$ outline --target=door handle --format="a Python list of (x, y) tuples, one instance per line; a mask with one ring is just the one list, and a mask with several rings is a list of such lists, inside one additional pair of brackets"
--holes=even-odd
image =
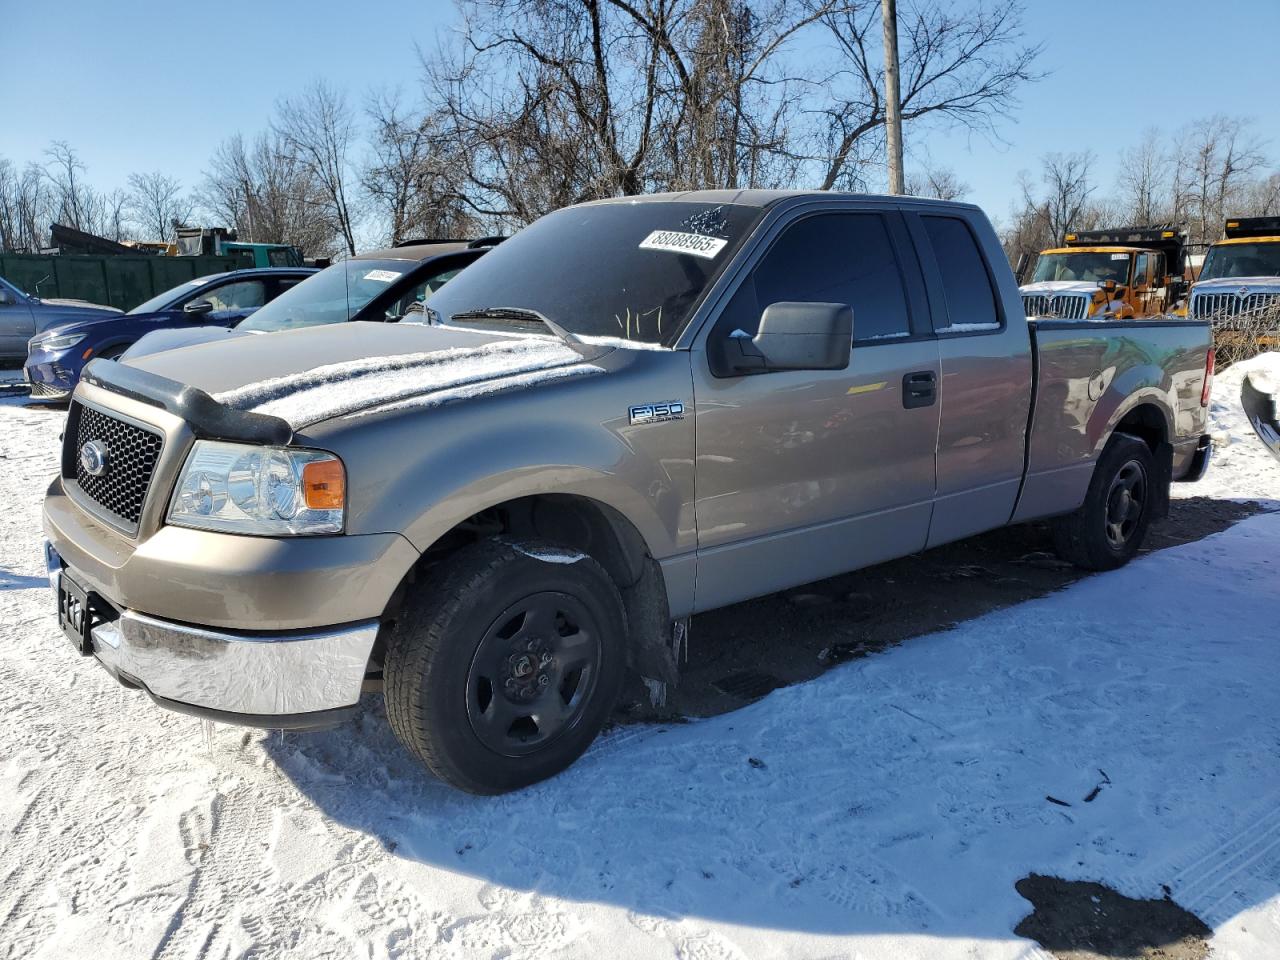
[(903, 405), (905, 409), (911, 409), (932, 406), (937, 400), (937, 374), (933, 371), (920, 371), (903, 375)]

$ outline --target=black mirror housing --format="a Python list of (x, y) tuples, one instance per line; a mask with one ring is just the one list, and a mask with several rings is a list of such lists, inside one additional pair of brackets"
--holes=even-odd
[(848, 368), (852, 343), (853, 315), (850, 305), (834, 303), (778, 302), (766, 308), (761, 318), (758, 333), (753, 337), (730, 335), (727, 349), (730, 366), (738, 373), (784, 370), (835, 370)]
[(206, 299), (198, 299), (187, 302), (183, 308), (185, 314), (196, 316), (204, 315), (213, 312), (213, 303)]

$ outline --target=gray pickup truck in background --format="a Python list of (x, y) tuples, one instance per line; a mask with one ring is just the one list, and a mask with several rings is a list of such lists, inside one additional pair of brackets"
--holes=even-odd
[(574, 206), (545, 216), (469, 267), (429, 299), (422, 324), (343, 324), (195, 346), (119, 363), (90, 363), (69, 411), (61, 473), (49, 487), (43, 516), (60, 622), (77, 650), (170, 708), (263, 727), (311, 728), (342, 720), (381, 681), (390, 724), (406, 748), (446, 782), (480, 794), (510, 790), (562, 771), (588, 746), (610, 713), (628, 668), (653, 681), (674, 682), (689, 615), (890, 559), (1012, 523), (1051, 517), (1061, 555), (1089, 569), (1113, 569), (1134, 556), (1151, 521), (1165, 513), (1171, 480), (1197, 480), (1207, 466), (1206, 404), (1213, 363), (1208, 326), (1199, 321), (1028, 321), (996, 236), (981, 210), (964, 204), (820, 193), (723, 191), (626, 198)]

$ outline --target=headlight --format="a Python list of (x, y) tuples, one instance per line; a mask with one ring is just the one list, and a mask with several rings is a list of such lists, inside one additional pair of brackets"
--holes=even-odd
[(47, 338), (34, 338), (29, 343), (29, 349), (60, 350), (67, 349), (80, 343), (87, 337), (86, 333), (55, 336)]
[(200, 440), (196, 442), (186, 461), (169, 507), (168, 520), (173, 525), (228, 532), (267, 536), (341, 533), (344, 525), (345, 473), (341, 460), (328, 452)]

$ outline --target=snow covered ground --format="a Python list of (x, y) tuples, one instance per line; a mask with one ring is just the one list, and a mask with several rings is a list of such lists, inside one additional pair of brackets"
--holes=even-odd
[[(217, 726), (161, 711), (73, 653), (57, 631), (38, 550), (40, 497), (54, 468), (60, 413), (0, 400), (0, 812), (0, 958), (447, 957), (745, 957), (1036, 958), (1042, 951), (1010, 932), (1029, 907), (1013, 887), (1029, 871), (1102, 881), (1133, 897), (1172, 896), (1212, 925), (1217, 958), (1280, 956), (1280, 630), (1280, 514), (1262, 514), (1210, 539), (1150, 555), (1124, 569), (829, 671), (727, 716), (675, 726), (622, 728), (605, 736), (566, 775), (513, 796), (482, 800), (449, 791), (421, 773), (390, 736), (377, 698), (348, 726), (325, 734), (284, 735)], [(1209, 480), (1183, 494), (1280, 498), (1280, 470), (1232, 408), (1232, 371), (1219, 378), (1214, 416), (1224, 444)]]

